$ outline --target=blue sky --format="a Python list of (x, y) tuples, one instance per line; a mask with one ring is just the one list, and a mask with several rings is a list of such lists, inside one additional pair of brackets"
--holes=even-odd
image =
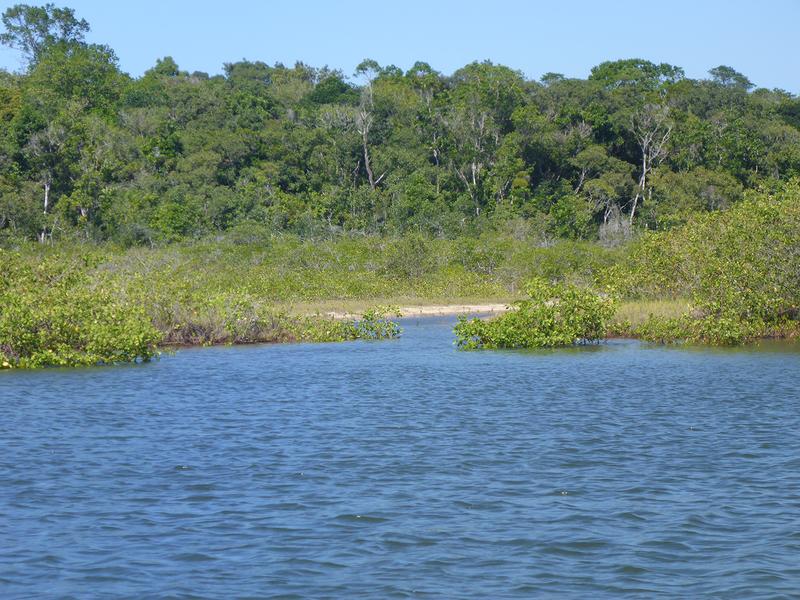
[[(425, 60), (438, 70), (449, 73), (473, 60), (489, 59), (522, 71), (529, 78), (538, 78), (548, 70), (574, 77), (586, 77), (591, 67), (605, 60), (635, 57), (682, 66), (689, 77), (705, 77), (708, 69), (724, 63), (744, 73), (759, 86), (800, 93), (800, 36), (796, 30), (800, 21), (800, 0), (766, 0), (762, 2), (735, 0), (590, 1), (568, 0), (540, 2), (518, 0), (468, 1), (439, 0), (382, 2), (320, 0), (268, 1), (148, 0), (128, 1), (90, 0), (53, 0), (56, 4), (70, 6), (93, 26), (88, 40), (108, 44), (117, 51), (122, 69), (137, 76), (165, 55), (172, 55), (183, 70), (220, 73), (223, 63), (244, 59), (292, 64), (298, 59), (315, 66), (339, 68), (349, 75), (365, 56), (406, 69), (417, 60)], [(1, 48), (0, 67), (15, 70), (21, 66), (17, 52)], [(0, 1), (3, 10), (16, 2)]]

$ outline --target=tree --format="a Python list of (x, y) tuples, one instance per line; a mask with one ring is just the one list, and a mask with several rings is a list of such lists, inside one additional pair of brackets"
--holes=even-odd
[(547, 72), (540, 77), (540, 81), (543, 85), (548, 86), (565, 80), (565, 76), (563, 74), (554, 72)]
[(381, 74), (382, 70), (378, 62), (373, 59), (366, 58), (359, 63), (355, 70), (354, 75), (365, 79), (368, 87), (371, 87), (373, 81)]
[(57, 7), (49, 3), (41, 7), (18, 4), (7, 9), (2, 16), (2, 21), (6, 31), (0, 35), (0, 43), (21, 51), (29, 65), (36, 64), (49, 47), (59, 43), (83, 43), (84, 35), (90, 28), (87, 20), (75, 18), (74, 9)]
[(70, 153), (69, 177), (71, 190), (68, 195), (59, 199), (58, 206), (59, 212), (65, 216), (68, 222), (85, 226), (101, 224), (104, 192), (110, 185), (128, 182), (141, 162), (138, 160), (140, 155), (132, 137), (128, 132), (112, 126), (99, 116), (89, 115), (72, 123), (73, 130), (71, 137), (76, 148)]
[(26, 80), (26, 92), (46, 118), (51, 119), (70, 102), (82, 103), (89, 112), (95, 110), (113, 114), (128, 78), (119, 71), (115, 54), (109, 47), (101, 45), (70, 45), (60, 44), (50, 49), (32, 68)]
[[(43, 214), (47, 215), (51, 207), (51, 189), (61, 164), (61, 153), (67, 141), (67, 132), (63, 126), (51, 124), (48, 128), (32, 136), (26, 148), (26, 153), (35, 169), (36, 174), (43, 191)], [(39, 234), (40, 242), (44, 243), (47, 238), (47, 231), (46, 226)]]
[(683, 224), (691, 215), (701, 211), (711, 212), (728, 208), (743, 198), (743, 187), (733, 176), (722, 171), (714, 171), (701, 167), (687, 172), (673, 172), (664, 168), (655, 170), (652, 177), (653, 201), (647, 211), (650, 215), (651, 224), (660, 229), (668, 228)]
[(337, 74), (332, 74), (321, 80), (307, 97), (309, 101), (315, 104), (331, 104), (338, 103), (353, 104), (357, 101), (359, 96), (356, 90), (355, 90), (343, 80), (341, 76)]
[(360, 104), (356, 113), (355, 122), (356, 129), (361, 137), (362, 143), (362, 156), (370, 187), (373, 191), (383, 179), (388, 172), (384, 171), (377, 179), (373, 172), (369, 151), (370, 141), (370, 132), (375, 121), (373, 111), (374, 107), (373, 82), (382, 71), (378, 63), (371, 59), (365, 59), (357, 66), (355, 74), (366, 78), (367, 83), (362, 92)]
[(437, 169), (435, 178), (437, 195), (440, 190), (440, 181), (438, 170), (441, 162), (443, 133), (444, 128), (441, 101), (437, 102), (442, 96), (444, 84), (441, 74), (433, 69), (428, 63), (417, 61), (407, 73), (406, 77), (421, 100), (421, 109), (415, 121), (415, 125), (419, 138), (423, 140), (430, 158)]
[(640, 150), (641, 162), (641, 168), (638, 187), (632, 203), (628, 223), (632, 225), (639, 202), (643, 200), (648, 189), (648, 178), (652, 170), (659, 165), (666, 155), (668, 142), (672, 133), (673, 125), (669, 117), (669, 107), (664, 105), (647, 104), (639, 110), (634, 113), (631, 119), (631, 129)]
[[(167, 57), (157, 59), (155, 66), (145, 72), (145, 76), (175, 77), (179, 76), (181, 72), (178, 65), (171, 56), (165, 56)], [(227, 74), (229, 67), (228, 63), (224, 67)]]
[(449, 154), (453, 169), (472, 201), (476, 216), (480, 215), (484, 200), (483, 196), (484, 178), (487, 170), (491, 168), (504, 134), (513, 129), (512, 114), (523, 103), (522, 76), (517, 72), (487, 61), (482, 63), (474, 62), (454, 73), (450, 108), (446, 120), (451, 146)]
[(710, 70), (709, 73), (712, 77), (713, 81), (723, 86), (748, 90), (755, 86), (748, 78), (729, 66), (721, 65)]
[(620, 211), (620, 199), (629, 198), (633, 182), (631, 178), (632, 165), (619, 159), (609, 156), (605, 148), (597, 144), (592, 144), (579, 152), (568, 162), (574, 167), (579, 170), (578, 183), (575, 189), (576, 194), (581, 193), (586, 196), (596, 213), (602, 214), (603, 225), (607, 225), (612, 215), (618, 215)]
[(728, 205), (738, 193), (754, 188), (774, 189), (779, 182), (800, 174), (800, 99), (786, 91), (750, 89), (749, 80), (729, 67), (717, 66), (705, 80), (686, 79), (680, 67), (638, 59), (604, 62), (585, 80), (546, 72), (539, 82), (491, 61), (473, 62), (447, 76), (418, 61), (407, 72), (366, 59), (350, 79), (330, 68), (242, 60), (226, 63), (223, 75), (188, 73), (167, 56), (135, 80), (120, 71), (112, 49), (82, 41), (86, 27), (69, 9), (17, 7), (5, 12), (4, 42), (29, 53), (31, 63), (25, 73), (0, 72), (0, 230), (0, 242), (14, 231), (33, 239), (75, 233), (133, 243), (200, 235), (250, 222), (303, 235), (346, 230), (385, 233), (413, 230), (445, 237), (518, 223), (560, 235), (623, 239), (633, 223), (661, 228)]
[(684, 72), (682, 68), (665, 63), (656, 64), (646, 60), (636, 58), (604, 62), (597, 66), (592, 68), (589, 79), (600, 82), (606, 87), (610, 89), (625, 87), (634, 87), (646, 91), (654, 90), (664, 84), (674, 83), (684, 78)]

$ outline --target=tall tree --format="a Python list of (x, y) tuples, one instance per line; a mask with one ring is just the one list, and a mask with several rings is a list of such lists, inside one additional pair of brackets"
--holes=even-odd
[[(51, 189), (59, 170), (62, 166), (62, 151), (67, 141), (67, 132), (63, 126), (52, 124), (44, 130), (33, 135), (25, 149), (43, 192), (43, 214), (47, 215), (50, 211), (52, 202)], [(46, 242), (48, 232), (46, 225), (40, 233), (39, 238), (42, 243)]]
[(523, 78), (517, 71), (487, 62), (475, 62), (457, 71), (452, 77), (454, 85), (451, 94), (451, 104), (447, 119), (448, 131), (451, 143), (450, 158), (453, 170), (472, 200), (476, 216), (480, 215), (485, 200), (483, 187), (486, 171), (491, 168), (504, 134), (508, 133), (513, 129), (512, 114), (523, 102)]
[(731, 67), (722, 65), (709, 70), (709, 73), (712, 77), (713, 81), (727, 87), (739, 88), (746, 90), (750, 89), (755, 86), (748, 78)]
[(604, 62), (592, 69), (589, 79), (600, 82), (609, 89), (622, 88), (636, 88), (642, 91), (652, 91), (665, 84), (674, 83), (684, 78), (684, 72), (682, 68), (665, 63), (656, 64), (642, 59), (626, 59), (622, 60)]
[(641, 162), (639, 182), (636, 193), (633, 199), (629, 216), (629, 224), (633, 223), (638, 204), (644, 199), (646, 193), (650, 193), (649, 186), (649, 177), (653, 169), (658, 166), (665, 157), (673, 127), (668, 106), (664, 105), (647, 104), (632, 115), (631, 122), (631, 128), (640, 151)]
[(361, 100), (355, 118), (355, 125), (362, 141), (362, 156), (370, 187), (374, 190), (387, 174), (386, 170), (376, 178), (373, 172), (370, 154), (370, 132), (375, 122), (374, 111), (374, 105), (373, 82), (381, 72), (381, 68), (377, 62), (371, 59), (366, 59), (357, 66), (355, 74), (366, 78), (366, 84), (362, 91)]
[(20, 50), (29, 65), (35, 64), (48, 48), (58, 43), (83, 43), (85, 33), (89, 31), (89, 23), (84, 19), (77, 19), (72, 8), (57, 8), (54, 4), (48, 3), (41, 7), (19, 4), (10, 7), (2, 14), (2, 21), (6, 31), (0, 35), (0, 43)]

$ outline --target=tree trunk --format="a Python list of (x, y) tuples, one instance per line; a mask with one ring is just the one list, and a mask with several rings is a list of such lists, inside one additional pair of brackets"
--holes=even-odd
[[(49, 194), (51, 185), (49, 180), (43, 183), (44, 191), (43, 212), (46, 216), (48, 214), (49, 202)], [(45, 243), (47, 235), (47, 229), (46, 225), (45, 225), (39, 235), (39, 242), (43, 244)]]
[(647, 174), (649, 169), (647, 159), (647, 150), (643, 151), (642, 173), (639, 182), (639, 188), (634, 198), (629, 219), (629, 225), (633, 225), (635, 213), (639, 200), (643, 199), (646, 186), (646, 182)]
[(475, 205), (476, 216), (480, 216), (480, 204), (478, 199), (477, 188), (478, 190), (477, 181), (477, 175), (478, 165), (473, 161), (471, 165), (471, 172), (473, 195), (473, 201)]
[(374, 179), (373, 173), (371, 168), (369, 155), (368, 148), (368, 144), (367, 131), (365, 127), (362, 137), (363, 141), (363, 154), (365, 167), (368, 177), (368, 179), (371, 189), (374, 190), (376, 185)]

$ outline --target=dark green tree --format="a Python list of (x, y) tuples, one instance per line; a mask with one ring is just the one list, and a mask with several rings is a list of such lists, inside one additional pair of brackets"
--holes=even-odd
[(59, 43), (82, 43), (85, 35), (90, 29), (86, 20), (76, 18), (73, 8), (58, 8), (53, 4), (49, 3), (42, 6), (34, 6), (23, 4), (17, 4), (5, 10), (1, 18), (6, 30), (0, 36), (0, 43), (20, 50), (28, 64), (32, 65), (38, 62), (47, 49)]

